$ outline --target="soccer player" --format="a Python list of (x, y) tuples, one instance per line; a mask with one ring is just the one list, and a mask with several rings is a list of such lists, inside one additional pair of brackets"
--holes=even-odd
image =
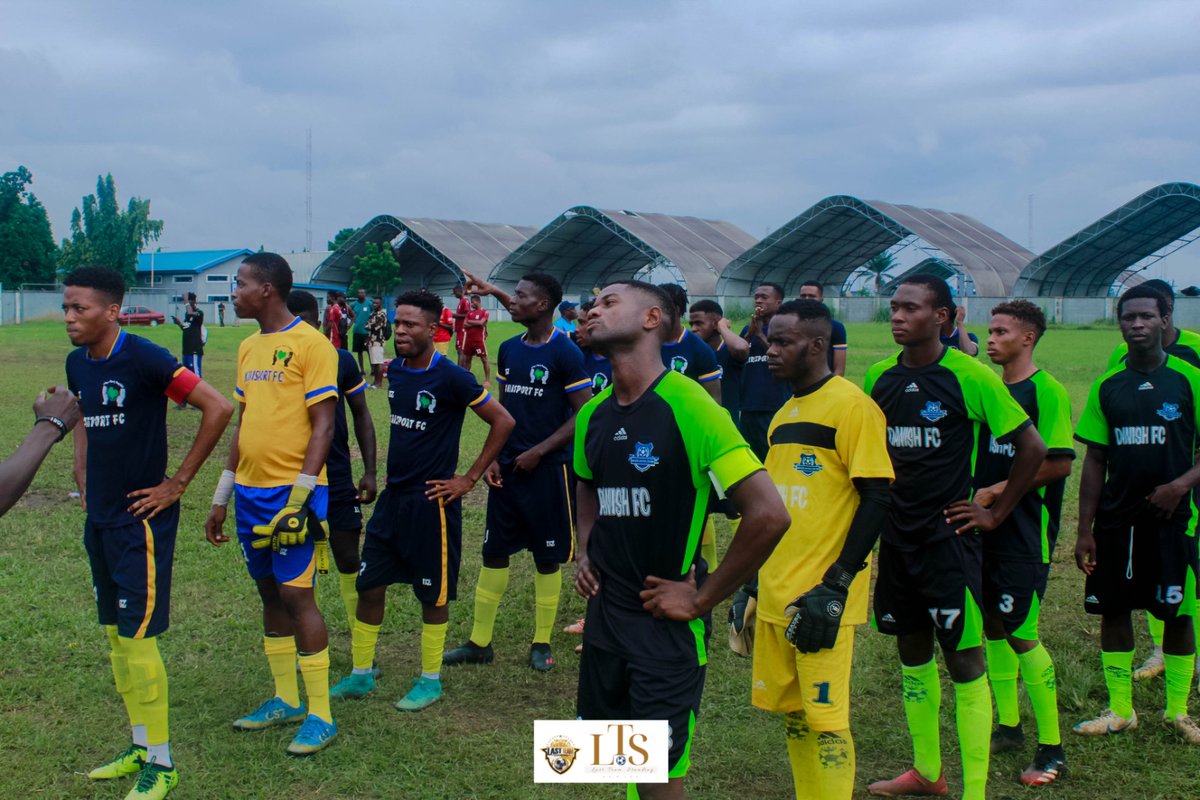
[[(1067, 774), (1058, 721), (1055, 666), (1038, 637), (1039, 615), (1058, 534), (1063, 492), (1075, 456), (1069, 399), (1066, 388), (1033, 362), (1034, 350), (1047, 329), (1043, 310), (1027, 300), (1015, 300), (992, 307), (986, 353), (992, 362), (1002, 367), (1005, 386), (1036, 426), (1049, 451), (1034, 480), (1033, 489), (1022, 497), (1007, 519), (983, 538), (983, 605), (988, 677), (994, 695), (999, 725), (992, 735), (991, 753), (1023, 749), (1024, 737), (1020, 722), (1017, 686), (1018, 673), (1024, 684), (1037, 721), (1038, 746), (1032, 762), (1019, 778), (1026, 785), (1043, 786)], [(986, 508), (1002, 492), (1014, 458), (1011, 446), (999, 444), (990, 435), (980, 439), (975, 476), (975, 501)]]
[(515, 421), (515, 428), (497, 459), (484, 473), (489, 490), (481, 574), (476, 589), (474, 622), (469, 641), (445, 654), (444, 664), (491, 663), (495, 654), (491, 643), (499, 603), (508, 585), (510, 557), (523, 550), (530, 550), (535, 563), (535, 628), (528, 662), (535, 671), (550, 671), (555, 663), (549, 643), (561, 595), (561, 565), (572, 559), (574, 542), (573, 484), (568, 464), (576, 413), (590, 397), (591, 386), (579, 348), (553, 324), (553, 313), (563, 294), (559, 281), (542, 272), (522, 276), (512, 296), (466, 272), (469, 291), (494, 296), (509, 309), (512, 320), (528, 328), (526, 333), (503, 342), (498, 351), (497, 376), (500, 401)]
[[(837, 375), (844, 377), (848, 350), (847, 333), (844, 325), (837, 320), (831, 318), (832, 330), (829, 346), (827, 350), (827, 358), (830, 371)], [(807, 280), (800, 285), (799, 299), (815, 300), (823, 303), (823, 286), (819, 281)]]
[(490, 384), (491, 377), (490, 366), (486, 346), (486, 339), (488, 335), (488, 312), (482, 308), (481, 299), (478, 295), (474, 294), (470, 297), (471, 307), (464, 322), (464, 344), (461, 365), (467, 372), (471, 370), (472, 357), (480, 357), (484, 375), (484, 385)]
[[(356, 584), (360, 567), (359, 542), (363, 527), (361, 505), (373, 503), (377, 492), (376, 433), (365, 395), (366, 385), (354, 359), (349, 351), (338, 349), (337, 384), (338, 398), (335, 410), (334, 429), (326, 464), (329, 493), (328, 508), (329, 544), (338, 574), (340, 595), (346, 609), (349, 628), (353, 637), (358, 599)], [(307, 291), (293, 290), (287, 296), (287, 309), (315, 329), (319, 329), (317, 299)], [(346, 405), (350, 407), (354, 422), (355, 437), (362, 457), (363, 475), (357, 486), (353, 482)]]
[[(456, 351), (459, 353), (460, 359), (464, 344), (465, 320), (467, 314), (470, 310), (470, 303), (462, 285), (457, 285), (451, 290), (457, 301), (455, 310), (452, 315), (453, 319), (453, 332)], [(439, 350), (444, 356), (447, 351)], [(446, 317), (443, 311), (443, 322)]]
[[(226, 468), (218, 483), (205, 527), (207, 540), (217, 547), (230, 539), (222, 531), (229, 499), (235, 497), (236, 534), (251, 578), (255, 580), (263, 604), (264, 650), (275, 682), (275, 695), (233, 723), (237, 730), (258, 730), (285, 724), (303, 722), (286, 751), (293, 755), (309, 755), (327, 747), (338, 731), (330, 712), (328, 690), (329, 656), (327, 630), (313, 591), (318, 554), (318, 539), (323, 539), (330, 495), (325, 466), (333, 436), (338, 396), (338, 354), (320, 334), (288, 311), (286, 301), (292, 285), (292, 272), (285, 259), (275, 253), (261, 252), (245, 258), (238, 270), (232, 303), (239, 318), (256, 320), (261, 330), (243, 340), (239, 347), (236, 387), (241, 409)], [(297, 681), (297, 660), (308, 697), (308, 709), (300, 702)]]
[[(179, 518), (179, 499), (218, 441), (232, 414), (232, 405), (164, 349), (121, 329), (118, 319), (126, 286), (118, 272), (104, 267), (81, 267), (64, 277), (63, 307), (68, 338), (76, 348), (66, 358), (68, 389), (78, 400), (84, 423), (75, 428), (75, 476), (86, 517), (83, 540), (89, 558), (99, 620), (110, 642), (112, 671), (132, 728), (132, 743), (119, 755), (88, 773), (96, 781), (141, 773), (126, 800), (164, 798), (179, 781), (169, 742), (167, 677), (156, 639), (168, 628), (173, 557)], [(173, 475), (167, 476), (166, 400), (188, 401), (203, 412), (198, 431), (184, 460)]]
[[(203, 378), (202, 363), (204, 340), (203, 330), (204, 314), (198, 305), (195, 293), (189, 292), (186, 296), (187, 301), (184, 316), (182, 320), (177, 317), (172, 317), (172, 321), (182, 329), (182, 357), (183, 366), (198, 377)], [(186, 410), (189, 406), (186, 402), (175, 405), (178, 410)]]
[(718, 365), (722, 371), (722, 383), (721, 404), (729, 413), (735, 424), (739, 425), (741, 394), (741, 363), (732, 359), (727, 343), (728, 339), (741, 339), (731, 329), (728, 320), (724, 318), (722, 306), (712, 300), (701, 300), (692, 304), (689, 310), (689, 321), (692, 332), (708, 344), (716, 356)]
[(670, 331), (668, 341), (662, 346), (662, 359), (665, 366), (700, 383), (719, 405), (722, 398), (722, 373), (714, 352), (702, 339), (690, 330), (690, 324), (684, 328), (683, 319), (688, 307), (687, 292), (678, 284), (670, 283), (660, 286), (676, 304), (674, 329)]
[[(343, 349), (345, 344), (342, 337), (342, 322), (344, 313), (339, 302), (337, 291), (330, 291), (327, 295), (327, 304), (324, 317), (324, 333), (335, 348)], [(237, 311), (235, 303), (235, 315)]]
[[(639, 281), (621, 281), (603, 289), (587, 319), (590, 341), (613, 362), (613, 385), (591, 400), (580, 413), (575, 433), (574, 466), (578, 476), (579, 534), (576, 591), (589, 600), (577, 696), (577, 715), (584, 719), (666, 719), (670, 725), (669, 783), (637, 785), (641, 798), (681, 798), (704, 681), (712, 608), (759, 568), (788, 525), (788, 514), (767, 475), (726, 415), (698, 384), (662, 366), (661, 346), (674, 326), (675, 304), (660, 288)], [(744, 522), (720, 567), (710, 575), (697, 553), (711, 486), (711, 474), (743, 513)]]
[(1076, 563), (1086, 575), (1084, 610), (1101, 616), (1101, 656), (1110, 705), (1097, 718), (1080, 722), (1073, 729), (1081, 735), (1104, 735), (1133, 730), (1138, 722), (1132, 703), (1132, 665), (1134, 641), (1130, 610), (1143, 608), (1162, 620), (1166, 691), (1165, 719), (1189, 744), (1200, 745), (1200, 728), (1186, 712), (1195, 661), (1195, 636), (1191, 618), (1196, 612), (1197, 548), (1195, 534), (1197, 511), (1191, 492), (1200, 481), (1200, 466), (1194, 462), (1200, 428), (1200, 370), (1163, 352), (1162, 340), (1170, 310), (1165, 298), (1153, 289), (1137, 286), (1124, 293), (1117, 304), (1118, 319), (1128, 351), (1124, 364), (1106, 372), (1091, 388), (1075, 437), (1088, 446), (1081, 479)]
[(463, 348), (462, 333), (460, 329), (461, 325), (460, 321), (456, 319), (456, 315), (447, 307), (443, 307), (435, 331), (433, 343), (436, 351), (443, 356), (448, 355), (451, 338), (454, 337), (455, 343), (455, 348), (460, 360)]
[[(591, 379), (593, 396), (597, 395), (611, 383), (612, 377), (611, 365), (607, 359), (594, 351), (591, 347), (585, 324), (580, 324), (577, 329), (576, 336), (576, 341), (583, 355), (584, 369)], [(580, 306), (581, 322), (586, 320), (586, 316), (594, 305), (594, 301), (587, 301)]]
[(766, 365), (766, 353), (770, 321), (785, 297), (782, 286), (772, 283), (764, 283), (756, 288), (753, 296), (754, 314), (749, 325), (745, 326), (738, 337), (724, 337), (732, 360), (742, 365), (740, 415), (739, 430), (759, 459), (765, 459), (768, 448), (767, 433), (775, 412), (788, 400), (789, 392), (787, 384), (774, 380)]
[(956, 349), (970, 356), (977, 356), (979, 348), (977, 336), (973, 333), (968, 332), (965, 326), (965, 318), (966, 310), (964, 306), (954, 306), (952, 298), (952, 316), (944, 322), (941, 329), (940, 340), (943, 345)]
[[(957, 725), (966, 800), (985, 797), (992, 709), (985, 672), (981, 603), (982, 540), (975, 530), (990, 531), (1003, 521), (1030, 488), (1047, 449), (1027, 416), (992, 370), (939, 340), (940, 329), (954, 312), (948, 284), (934, 276), (918, 275), (902, 281), (890, 302), (892, 335), (902, 352), (870, 367), (864, 386), (885, 414), (888, 425), (888, 447), (895, 472), (889, 521), (880, 545), (873, 620), (879, 631), (896, 637), (903, 676), (903, 701), (914, 750), (914, 768), (894, 779), (871, 783), (868, 790), (877, 796), (940, 795), (947, 791), (942, 773), (939, 735), (940, 685), (933, 645), (936, 637), (955, 688)], [(998, 444), (1012, 444), (1016, 453), (1004, 489), (987, 509), (970, 500), (977, 445), (985, 425)]]
[(357, 363), (360, 374), (366, 374), (363, 366), (364, 354), (368, 352), (368, 340), (366, 324), (374, 308), (373, 300), (368, 299), (366, 290), (359, 287), (356, 291), (356, 297), (349, 307), (353, 321), (352, 332), (352, 349), (357, 358)]
[[(377, 639), (384, 617), (386, 588), (393, 583), (409, 583), (422, 608), (421, 672), (409, 692), (394, 705), (400, 711), (421, 711), (442, 697), (440, 675), (450, 602), (456, 599), (461, 550), (461, 497), (472, 489), (500, 451), (514, 424), (510, 415), (471, 374), (437, 352), (431, 342), (442, 307), (441, 299), (421, 289), (401, 296), (395, 326), (400, 356), (388, 366), (388, 394), (391, 411), (391, 435), (388, 452), (387, 484), (367, 528), (358, 581), (359, 596), (354, 627), (353, 672), (332, 689), (333, 697), (363, 697), (375, 688), (373, 668)], [(489, 433), (477, 458), (464, 475), (456, 474), (462, 423), (468, 407), (489, 425)]]
[(893, 468), (887, 452), (886, 423), (881, 411), (862, 390), (829, 370), (828, 351), (834, 334), (829, 309), (814, 298), (783, 303), (772, 321), (767, 356), (772, 375), (792, 386), (793, 396), (775, 415), (769, 434), (771, 444), (765, 467), (791, 515), (791, 525), (760, 570), (754, 645), (752, 703), (757, 707), (782, 714), (796, 797), (834, 800), (852, 797), (855, 773), (855, 750), (849, 727), (850, 676), (856, 626), (867, 621), (870, 552), (887, 521)]
[(79, 406), (73, 395), (64, 386), (55, 386), (39, 394), (33, 405), (35, 420), (33, 428), (13, 455), (0, 464), (0, 516), (7, 512), (24, 494), (50, 449), (75, 427), (80, 418)]

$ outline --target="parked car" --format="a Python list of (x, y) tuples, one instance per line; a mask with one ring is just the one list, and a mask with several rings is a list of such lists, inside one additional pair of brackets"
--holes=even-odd
[(165, 315), (142, 306), (126, 306), (121, 309), (118, 319), (120, 325), (143, 325), (156, 326), (165, 323)]

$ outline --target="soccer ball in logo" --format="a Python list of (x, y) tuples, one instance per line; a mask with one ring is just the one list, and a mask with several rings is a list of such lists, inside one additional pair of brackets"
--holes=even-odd
[(541, 364), (537, 364), (531, 367), (530, 374), (530, 381), (533, 383), (539, 383), (543, 385), (547, 384), (550, 372), (547, 367)]
[(114, 405), (119, 408), (122, 408), (126, 395), (126, 390), (124, 386), (121, 382), (114, 380), (108, 380), (103, 383), (101, 393), (101, 405), (105, 406)]
[(432, 414), (436, 409), (436, 397), (430, 392), (426, 390), (419, 390), (416, 396), (416, 410)]
[(294, 356), (294, 352), (289, 348), (285, 346), (273, 350), (272, 357), (272, 365), (281, 364), (285, 367), (289, 366), (291, 360)]
[(550, 767), (558, 774), (565, 774), (575, 762), (579, 749), (575, 748), (571, 740), (565, 737), (557, 736), (552, 738), (542, 750)]
[(675, 356), (671, 358), (670, 368), (674, 371), (680, 373), (685, 373), (688, 367), (689, 362), (685, 357), (679, 356)]

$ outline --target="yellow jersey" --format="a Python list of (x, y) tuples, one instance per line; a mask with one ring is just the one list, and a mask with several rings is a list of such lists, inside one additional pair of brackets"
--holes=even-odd
[[(289, 325), (274, 333), (256, 333), (244, 339), (239, 347), (235, 395), (245, 406), (238, 436), (239, 457), (235, 481), (242, 486), (268, 488), (291, 485), (301, 471), (312, 430), (307, 408), (315, 404), (337, 396), (337, 354), (331, 344), (320, 332), (297, 317)], [(325, 469), (323, 465), (317, 483), (327, 485)]]
[[(773, 417), (768, 433), (770, 448), (764, 464), (791, 516), (791, 525), (760, 571), (757, 613), (763, 620), (779, 625), (786, 625), (785, 609), (792, 600), (816, 586), (841, 552), (860, 499), (852, 478), (895, 478), (887, 447), (885, 417), (874, 401), (854, 384), (834, 374), (801, 394), (792, 396)], [(863, 624), (867, 619), (870, 569), (864, 569), (852, 583), (843, 616), (843, 625)]]

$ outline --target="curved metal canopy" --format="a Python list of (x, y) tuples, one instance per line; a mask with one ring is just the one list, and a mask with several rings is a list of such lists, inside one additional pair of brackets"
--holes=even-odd
[(1159, 185), (1142, 194), (1034, 259), (1023, 269), (1014, 289), (1015, 294), (1026, 296), (1106, 296), (1115, 284), (1132, 285), (1125, 272), (1139, 270), (1193, 241), (1200, 226), (1200, 185), (1177, 182)]
[(491, 275), (492, 281), (513, 284), (528, 272), (547, 272), (559, 279), (566, 295), (585, 293), (612, 280), (632, 277), (645, 268), (660, 266), (681, 277), (689, 293), (698, 296), (713, 296), (719, 273), (731, 259), (754, 243), (754, 238), (732, 223), (684, 216), (597, 209), (589, 206), (575, 206), (561, 214), (497, 264)]
[(803, 280), (819, 280), (830, 293), (838, 293), (851, 274), (871, 258), (908, 239), (934, 257), (970, 277), (979, 295), (1007, 296), (1022, 267), (1034, 256), (1030, 251), (968, 215), (876, 201), (865, 201), (851, 196), (837, 195), (825, 198), (772, 233), (732, 261), (723, 272), (717, 290), (720, 295), (747, 295), (763, 282), (780, 283), (790, 295)]
[(950, 282), (955, 281), (960, 277), (967, 277), (962, 273), (941, 259), (937, 258), (927, 258), (899, 275), (885, 282), (881, 288), (883, 295), (892, 295), (901, 282), (914, 275), (925, 274), (932, 275)]

